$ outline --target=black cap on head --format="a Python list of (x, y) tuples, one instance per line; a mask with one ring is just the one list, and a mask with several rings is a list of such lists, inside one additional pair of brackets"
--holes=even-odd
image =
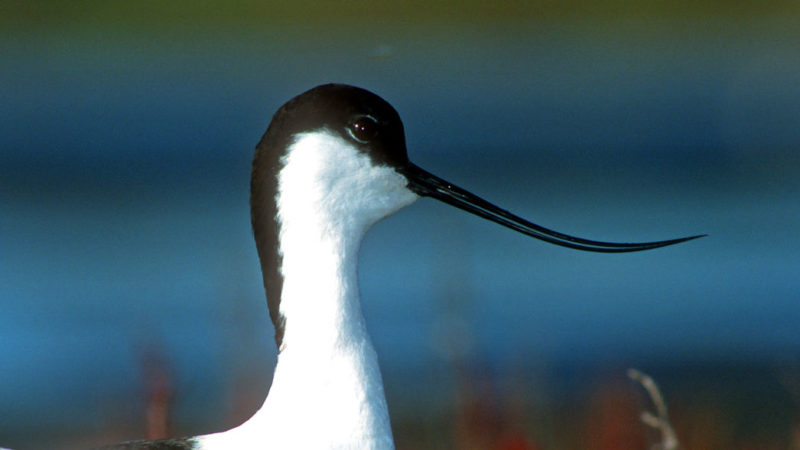
[(408, 164), (408, 159), (402, 122), (398, 114), (392, 106), (380, 97), (369, 91), (356, 87), (339, 84), (325, 84), (309, 90), (297, 96), (282, 106), (276, 113), (263, 139), (272, 141), (269, 146), (274, 151), (284, 151), (293, 135), (300, 133), (323, 129), (337, 134), (353, 143), (355, 147), (367, 154), (376, 164), (387, 165), (393, 167), (402, 167)]

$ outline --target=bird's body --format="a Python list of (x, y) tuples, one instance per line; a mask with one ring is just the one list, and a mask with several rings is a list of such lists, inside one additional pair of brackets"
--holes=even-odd
[(408, 160), (402, 123), (396, 111), (376, 94), (354, 87), (334, 84), (319, 86), (298, 96), (279, 109), (258, 146), (251, 180), (251, 213), (279, 354), (271, 389), (263, 406), (244, 424), (227, 432), (198, 437), (197, 442), (202, 449), (317, 448), (390, 449), (394, 446), (378, 360), (366, 328), (361, 310), (357, 277), (358, 251), (365, 233), (376, 222), (424, 196), (432, 196), (522, 232), (569, 247), (598, 251), (635, 251), (672, 244), (684, 239), (643, 244), (612, 244), (571, 237), (548, 230), (521, 219), (415, 166)]
[(417, 167), (408, 160), (402, 123), (396, 111), (376, 94), (351, 86), (333, 84), (318, 86), (290, 100), (278, 110), (257, 147), (251, 175), (251, 218), (279, 354), (271, 387), (264, 405), (244, 424), (224, 432), (183, 439), (129, 442), (115, 448), (216, 449), (392, 449), (393, 439), (378, 360), (361, 312), (357, 275), (358, 252), (364, 234), (376, 222), (424, 196), (432, 197), (530, 236), (566, 247), (599, 252), (624, 252), (645, 250), (682, 242), (696, 237), (632, 244), (609, 243), (572, 237), (535, 225)]

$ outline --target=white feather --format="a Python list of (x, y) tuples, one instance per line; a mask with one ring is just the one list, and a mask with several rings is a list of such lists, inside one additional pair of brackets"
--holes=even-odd
[(321, 448), (389, 449), (394, 447), (381, 376), (376, 355), (366, 330), (360, 304), (357, 280), (357, 260), (361, 239), (372, 224), (416, 200), (418, 196), (406, 188), (407, 180), (390, 167), (378, 166), (346, 140), (326, 130), (298, 134), (284, 159), (278, 185), (278, 215), (281, 224), (280, 239), (284, 281), (280, 309), (285, 319), (285, 332), (271, 389), (265, 403), (253, 417), (238, 427), (226, 432), (198, 437), (202, 449)]

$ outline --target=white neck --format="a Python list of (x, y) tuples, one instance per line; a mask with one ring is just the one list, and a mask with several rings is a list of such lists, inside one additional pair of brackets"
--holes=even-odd
[[(242, 425), (226, 432), (199, 437), (201, 448), (358, 448), (389, 449), (394, 447), (378, 360), (365, 326), (360, 304), (357, 280), (358, 252), (363, 235), (372, 223), (417, 199), (405, 187), (405, 180), (387, 167), (374, 167), (365, 155), (354, 153), (336, 137), (326, 134), (312, 133), (299, 136), (283, 161), (285, 165), (279, 176), (278, 215), (281, 224), (279, 245), (282, 256), (283, 285), (280, 310), (285, 319), (285, 329), (272, 386), (264, 404), (254, 416)], [(380, 183), (381, 188), (374, 199), (352, 194), (366, 183)]]

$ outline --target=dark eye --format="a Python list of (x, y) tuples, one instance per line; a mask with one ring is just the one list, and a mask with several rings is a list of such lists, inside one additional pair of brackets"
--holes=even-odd
[(362, 143), (367, 143), (374, 139), (378, 133), (378, 125), (375, 119), (368, 116), (362, 116), (352, 122), (347, 129), (353, 138)]

